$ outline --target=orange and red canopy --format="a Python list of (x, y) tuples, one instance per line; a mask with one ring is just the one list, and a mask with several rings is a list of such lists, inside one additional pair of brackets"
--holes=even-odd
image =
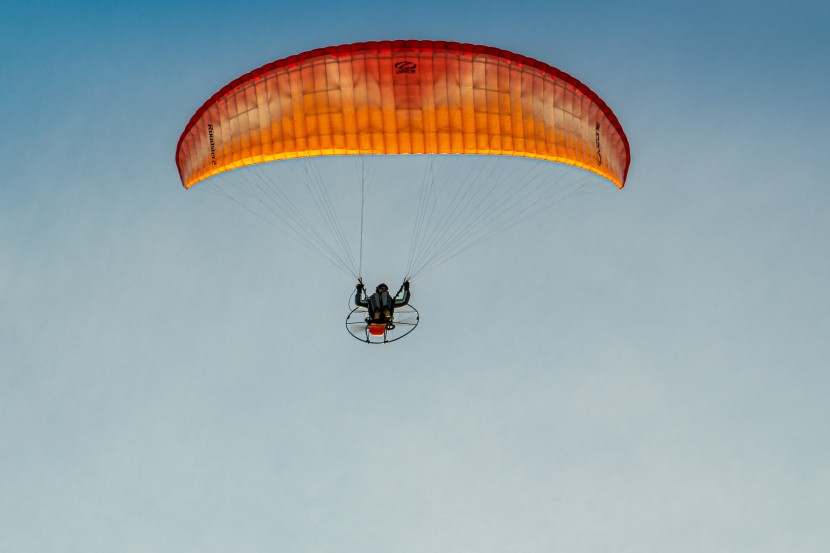
[(629, 143), (618, 120), (604, 102), (586, 86), (569, 75), (537, 60), (495, 48), (450, 42), (409, 40), (358, 43), (315, 50), (270, 63), (229, 83), (206, 102), (191, 119), (178, 142), (176, 160), (183, 185), (188, 188), (209, 177), (242, 166), (276, 160), (331, 155), (388, 154), (481, 154), (517, 156), (547, 160), (581, 167), (604, 177), (623, 188), (630, 161)]

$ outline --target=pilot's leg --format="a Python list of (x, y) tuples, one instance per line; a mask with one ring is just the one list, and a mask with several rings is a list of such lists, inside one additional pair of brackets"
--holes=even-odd
[(379, 300), (378, 294), (375, 293), (370, 297), (369, 304), (370, 317), (374, 320), (379, 320), (381, 313), (381, 306)]
[(384, 320), (384, 318), (388, 319), (390, 306), (389, 297), (389, 293), (385, 292), (381, 294), (374, 294), (372, 297), (375, 314), (375, 320)]

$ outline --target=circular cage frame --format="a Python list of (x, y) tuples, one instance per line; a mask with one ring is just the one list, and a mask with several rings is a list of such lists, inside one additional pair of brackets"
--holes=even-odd
[(391, 343), (403, 338), (412, 332), (419, 325), (419, 313), (414, 306), (408, 304), (394, 310), (392, 322), (387, 324), (382, 335), (374, 335), (369, 332), (368, 309), (364, 307), (354, 307), (346, 318), (346, 328), (350, 335), (360, 341), (368, 344), (377, 345)]

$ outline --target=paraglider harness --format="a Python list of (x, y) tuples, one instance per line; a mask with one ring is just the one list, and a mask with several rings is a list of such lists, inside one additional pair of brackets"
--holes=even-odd
[[(405, 280), (395, 295), (391, 296), (388, 291), (388, 287), (384, 284), (378, 285), (375, 292), (369, 297), (365, 299), (365, 288), (361, 278), (356, 286), (355, 305), (359, 307), (367, 307), (370, 315), (365, 320), (368, 332), (372, 335), (377, 336), (383, 335), (386, 331), (395, 329), (394, 318), (394, 309), (408, 304), (410, 296), (409, 287), (409, 281)], [(403, 291), (403, 297), (399, 298)]]
[(355, 305), (347, 315), (345, 325), (347, 330), (352, 337), (364, 343), (373, 345), (386, 344), (399, 340), (411, 333), (418, 325), (420, 316), (416, 308), (410, 303), (409, 282), (405, 281), (394, 297), (389, 295), (387, 286), (383, 285), (384, 293), (378, 285), (376, 303), (372, 304), (371, 298), (365, 295), (362, 280), (358, 278), (358, 283), (349, 303)]

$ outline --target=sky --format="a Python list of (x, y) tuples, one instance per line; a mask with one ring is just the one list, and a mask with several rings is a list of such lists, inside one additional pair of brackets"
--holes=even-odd
[[(142, 2), (2, 3), (0, 10), (0, 552), (425, 552), (824, 552), (830, 540), (830, 374), (830, 297), (827, 152), (830, 8), (823, 2), (480, 2), (427, 0), (419, 3), (341, 2)], [(182, 189), (174, 162), (176, 141), (193, 112), (218, 89), (238, 76), (273, 60), (326, 45), (399, 38), (450, 40), (495, 46), (545, 61), (585, 82), (611, 106), (628, 134), (633, 158), (626, 187), (555, 208), (492, 239), (412, 284), (422, 323), (410, 336), (390, 346), (370, 347), (350, 338), (342, 326), (352, 282), (276, 234), (250, 224), (216, 197)]]

